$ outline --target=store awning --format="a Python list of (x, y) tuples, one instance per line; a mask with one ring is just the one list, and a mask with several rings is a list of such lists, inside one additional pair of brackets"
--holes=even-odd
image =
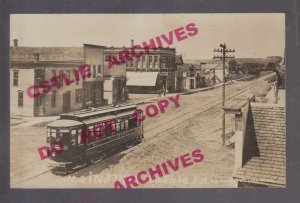
[(127, 72), (127, 86), (156, 86), (157, 76), (158, 76), (158, 72)]

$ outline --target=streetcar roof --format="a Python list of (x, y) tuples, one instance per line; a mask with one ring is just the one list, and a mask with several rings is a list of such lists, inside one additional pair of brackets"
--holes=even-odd
[(116, 113), (117, 114), (120, 112), (128, 111), (132, 111), (136, 110), (137, 106), (138, 105), (121, 105), (123, 106), (119, 106), (115, 107), (113, 106), (109, 106), (98, 108), (93, 108), (74, 112), (65, 114), (61, 114), (61, 118), (69, 118), (67, 119), (73, 118), (77, 118), (80, 120), (88, 119), (92, 117), (98, 117), (102, 116), (104, 117), (109, 114), (112, 113), (115, 115), (112, 117), (116, 117)]
[(47, 126), (50, 127), (72, 127), (76, 126), (83, 125), (83, 123), (78, 121), (72, 120), (60, 119), (55, 121), (54, 121), (48, 124)]
[(81, 121), (84, 123), (88, 125), (102, 122), (107, 120), (111, 120), (117, 117), (120, 117), (128, 115), (132, 115), (133, 114), (126, 112), (122, 112), (124, 113), (120, 113), (116, 115), (108, 115), (96, 118), (92, 118), (87, 120)]

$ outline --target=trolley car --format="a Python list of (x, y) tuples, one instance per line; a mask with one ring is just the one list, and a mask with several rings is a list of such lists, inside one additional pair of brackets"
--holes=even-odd
[[(143, 138), (143, 122), (136, 122), (135, 116), (142, 117), (142, 111), (137, 111), (137, 105), (128, 105), (126, 106), (110, 106), (99, 108), (92, 108), (65, 114), (61, 114), (59, 119), (47, 125), (47, 142), (49, 145), (58, 141), (63, 144), (63, 149), (60, 153), (52, 154), (49, 160), (49, 164), (50, 168), (53, 173), (66, 174), (72, 173), (76, 169), (81, 168), (102, 160), (112, 151), (128, 148), (141, 142)], [(54, 145), (54, 148), (59, 147)]]

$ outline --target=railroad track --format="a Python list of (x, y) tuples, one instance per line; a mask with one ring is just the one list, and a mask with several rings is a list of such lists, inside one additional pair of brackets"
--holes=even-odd
[[(146, 130), (145, 133), (149, 133), (151, 132), (158, 131), (157, 129), (163, 126), (169, 126), (164, 130), (159, 130), (160, 133), (168, 130), (171, 128), (176, 126), (181, 123), (185, 123), (198, 116), (215, 107), (221, 104), (222, 100), (222, 98), (220, 98), (212, 102), (208, 102), (211, 104), (208, 106), (204, 106), (198, 109), (187, 112), (185, 112), (179, 115), (174, 119), (172, 119), (164, 120), (164, 122), (151, 128), (151, 129)], [(226, 101), (227, 101), (247, 91), (253, 87), (265, 82), (265, 80), (273, 76), (275, 74), (271, 74), (266, 76), (248, 84), (246, 88), (228, 94), (227, 92), (227, 96)], [(158, 134), (155, 134), (155, 135), (147, 139), (148, 140), (152, 139)], [(173, 122), (173, 125), (169, 123)], [(176, 122), (173, 121), (178, 121)]]
[[(215, 100), (211, 102), (210, 101), (208, 106), (206, 105), (198, 109), (189, 111), (188, 112), (184, 112), (175, 118), (165, 120), (158, 125), (156, 125), (150, 129), (143, 131), (146, 133), (152, 134), (151, 136), (146, 139), (145, 139), (143, 143), (148, 142), (153, 139), (159, 134), (163, 132), (165, 132), (178, 125), (179, 124), (183, 124), (188, 122), (192, 119), (204, 113), (221, 104), (223, 98), (219, 98)], [(227, 96), (226, 101), (227, 101), (239, 95), (260, 84), (265, 82), (266, 79), (273, 77), (274, 74), (272, 73), (256, 80), (247, 85), (246, 88), (242, 88), (237, 91), (236, 90), (231, 90), (232, 92), (231, 93), (227, 93)], [(34, 176), (13, 184), (12, 186), (14, 186), (32, 179), (52, 172), (49, 170), (45, 171), (44, 171), (39, 174), (35, 175)], [(58, 177), (52, 179), (51, 181), (47, 181), (49, 184), (49, 182), (53, 182), (63, 177), (59, 176), (56, 176)], [(138, 149), (139, 148), (131, 148), (129, 152), (134, 151)], [(112, 158), (118, 154), (116, 154), (108, 158)], [(76, 171), (68, 175), (73, 175)], [(160, 128), (164, 128), (165, 129), (160, 129)], [(169, 134), (164, 135), (163, 137), (167, 135)]]

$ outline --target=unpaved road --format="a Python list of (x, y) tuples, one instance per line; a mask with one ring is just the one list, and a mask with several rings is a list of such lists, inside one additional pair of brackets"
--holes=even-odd
[[(147, 117), (144, 123), (145, 139), (142, 143), (92, 166), (88, 167), (68, 176), (63, 177), (52, 174), (47, 171), (46, 161), (40, 161), (36, 149), (45, 142), (45, 127), (33, 127), (24, 129), (11, 127), (11, 187), (18, 188), (113, 188), (115, 180), (121, 180), (130, 175), (136, 175), (139, 171), (148, 169), (169, 160), (173, 160), (177, 157), (186, 153), (190, 153), (196, 149), (200, 149), (204, 155), (204, 161), (185, 168), (181, 168), (176, 172), (172, 172), (169, 176), (164, 176), (146, 184), (138, 186), (141, 188), (165, 188), (214, 187), (236, 187), (231, 178), (234, 162), (234, 148), (221, 147), (221, 140), (220, 136), (221, 130), (221, 87), (216, 89), (197, 93), (189, 95), (180, 95), (180, 107), (175, 107), (171, 102), (164, 113), (159, 113), (156, 117), (152, 118)], [(228, 95), (247, 88), (256, 81), (262, 81), (271, 76), (267, 76), (252, 81), (236, 82), (226, 86), (226, 95)], [(259, 87), (258, 82), (251, 89)], [(227, 117), (227, 125), (230, 125), (230, 119)], [(140, 107), (145, 108), (146, 104)]]

